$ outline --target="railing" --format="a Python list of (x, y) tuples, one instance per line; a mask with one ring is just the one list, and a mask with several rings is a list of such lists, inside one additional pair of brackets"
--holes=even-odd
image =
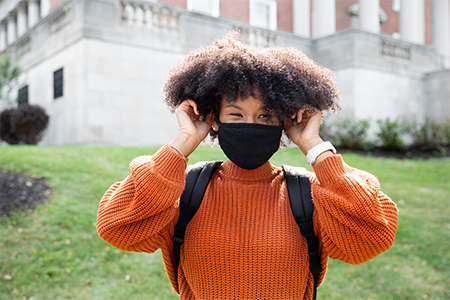
[[(383, 39), (381, 41), (381, 56), (388, 57), (396, 59), (396, 61), (410, 62), (412, 60), (412, 56), (411, 51), (414, 45), (407, 43), (398, 41)], [(450, 57), (436, 52), (433, 54), (434, 58), (434, 64), (437, 68), (442, 69), (450, 69)]]
[(18, 4), (22, 1), (20, 0), (3, 0), (0, 7), (0, 20), (2, 20), (6, 18), (10, 13), (12, 11), (17, 8)]
[(253, 46), (258, 47), (266, 47), (275, 45), (276, 36), (275, 32), (263, 29), (252, 27), (235, 26), (234, 29), (240, 30), (243, 38), (246, 42)]
[(398, 42), (390, 40), (382, 39), (381, 42), (381, 55), (407, 61), (411, 61), (411, 45), (406, 44), (401, 42)]
[[(149, 30), (162, 33), (170, 33), (176, 35), (179, 31), (179, 23), (180, 15), (185, 13), (190, 14), (185, 10), (143, 0), (121, 0), (122, 23), (133, 28), (141, 28), (145, 30)], [(232, 26), (230, 28), (240, 30), (244, 40), (253, 46), (262, 47), (270, 46), (275, 44), (276, 37), (276, 33), (272, 31), (246, 25)]]
[(435, 64), (438, 68), (443, 69), (450, 69), (450, 57), (442, 54), (436, 53), (435, 56), (436, 54)]
[(45, 31), (47, 32), (47, 36), (53, 34), (61, 29), (71, 23), (73, 16), (72, 11), (72, 0), (65, 0), (47, 15), (46, 17), (39, 21), (38, 25), (28, 30), (21, 36), (17, 38), (11, 46), (12, 46), (16, 55), (21, 56), (32, 50), (32, 45), (35, 41), (36, 37), (39, 36), (38, 39), (43, 37), (42, 32)]
[(122, 22), (128, 26), (150, 30), (158, 32), (172, 33), (175, 34), (179, 32), (179, 12), (178, 12), (170, 7), (156, 3), (151, 3), (141, 0), (126, 1), (126, 0), (121, 2)]

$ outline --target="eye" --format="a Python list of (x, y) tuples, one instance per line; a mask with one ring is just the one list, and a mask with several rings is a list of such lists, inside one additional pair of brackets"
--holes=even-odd
[(243, 117), (242, 114), (234, 112), (235, 113), (231, 113), (228, 115), (235, 117)]
[(258, 119), (262, 120), (265, 124), (272, 125), (279, 125), (278, 122), (279, 120), (273, 115), (275, 114), (269, 113), (265, 113), (258, 116)]

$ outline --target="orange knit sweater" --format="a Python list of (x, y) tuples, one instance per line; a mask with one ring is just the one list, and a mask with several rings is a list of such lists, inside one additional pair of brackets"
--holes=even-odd
[[(292, 214), (282, 170), (267, 163), (255, 170), (243, 170), (228, 161), (220, 166), (213, 175), (200, 208), (188, 227), (181, 251), (180, 266), (177, 279), (174, 272), (173, 241), (173, 231), (179, 215), (178, 200), (183, 191), (187, 169), (185, 160), (166, 145), (153, 156), (140, 156), (130, 163), (131, 174), (126, 179), (111, 186), (104, 196), (99, 206), (97, 227), (99, 235), (113, 246), (128, 251), (153, 252), (161, 247), (167, 274), (173, 286), (183, 299), (312, 299), (313, 278), (309, 270), (309, 260), (306, 241), (301, 234)], [(393, 243), (397, 226), (397, 209), (394, 203), (380, 191), (377, 179), (368, 173), (347, 166), (339, 155), (328, 158), (313, 167), (315, 172), (310, 175), (313, 198), (315, 204), (314, 223), (316, 233), (321, 243), (320, 251), (323, 268), (319, 281), (323, 280), (326, 270), (327, 256), (353, 264), (365, 262), (388, 249)]]

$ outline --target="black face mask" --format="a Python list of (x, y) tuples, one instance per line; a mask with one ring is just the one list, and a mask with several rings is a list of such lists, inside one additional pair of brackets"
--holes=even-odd
[(278, 126), (249, 123), (221, 123), (217, 116), (216, 118), (219, 125), (218, 135), (219, 143), (221, 148), (229, 160), (241, 168), (249, 170), (255, 169), (261, 166), (269, 160), (275, 152), (279, 149), (283, 126)]

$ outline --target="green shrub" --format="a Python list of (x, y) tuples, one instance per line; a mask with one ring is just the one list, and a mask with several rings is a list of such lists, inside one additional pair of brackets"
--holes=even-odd
[(49, 117), (43, 108), (37, 105), (22, 104), (15, 108), (4, 109), (0, 114), (0, 138), (9, 144), (14, 145), (21, 144), (36, 145), (42, 138), (49, 124)]
[(326, 121), (325, 121), (321, 124), (320, 128), (319, 135), (324, 141), (329, 141), (333, 142), (334, 138), (333, 137), (333, 123), (330, 123)]
[(378, 138), (378, 142), (381, 147), (388, 150), (398, 150), (402, 151), (406, 150), (408, 146), (404, 141), (403, 137), (410, 132), (411, 128), (410, 124), (405, 120), (399, 119), (391, 121), (389, 117), (386, 120), (377, 120), (378, 127), (378, 131), (376, 134)]
[(351, 118), (344, 118), (336, 120), (331, 128), (326, 128), (330, 140), (336, 147), (345, 148), (356, 150), (370, 150), (373, 148), (373, 144), (367, 139), (367, 135), (370, 125), (367, 120), (358, 120)]
[(18, 106), (12, 114), (11, 119), (11, 124), (14, 131), (19, 137), (23, 143), (30, 145), (36, 145), (42, 138), (48, 126), (49, 121), (49, 117), (43, 108), (37, 105), (24, 104)]
[(11, 109), (6, 109), (1, 112), (0, 115), (0, 139), (11, 145), (15, 145), (20, 143), (20, 139), (14, 131), (12, 127), (11, 120), (12, 115), (15, 110), (15, 108), (9, 108)]
[(414, 146), (422, 150), (429, 151), (438, 150), (443, 153), (446, 151), (444, 147), (450, 145), (450, 119), (448, 119), (444, 122), (440, 122), (433, 121), (427, 118), (423, 124), (414, 126), (412, 135), (413, 137), (413, 146)]
[(375, 144), (387, 150), (401, 151), (405, 151), (413, 147), (425, 151), (433, 151), (438, 150), (445, 155), (446, 149), (450, 144), (450, 118), (443, 122), (439, 122), (433, 121), (427, 118), (423, 124), (419, 125), (408, 121), (404, 119), (398, 119), (392, 120), (388, 118), (383, 120), (377, 120), (378, 129), (376, 133), (377, 139), (373, 141), (368, 140), (367, 133), (370, 126), (368, 120), (358, 120), (351, 118), (340, 118), (333, 122), (325, 122), (321, 125), (319, 134), (323, 140), (331, 141), (336, 147), (357, 150), (372, 150)]

